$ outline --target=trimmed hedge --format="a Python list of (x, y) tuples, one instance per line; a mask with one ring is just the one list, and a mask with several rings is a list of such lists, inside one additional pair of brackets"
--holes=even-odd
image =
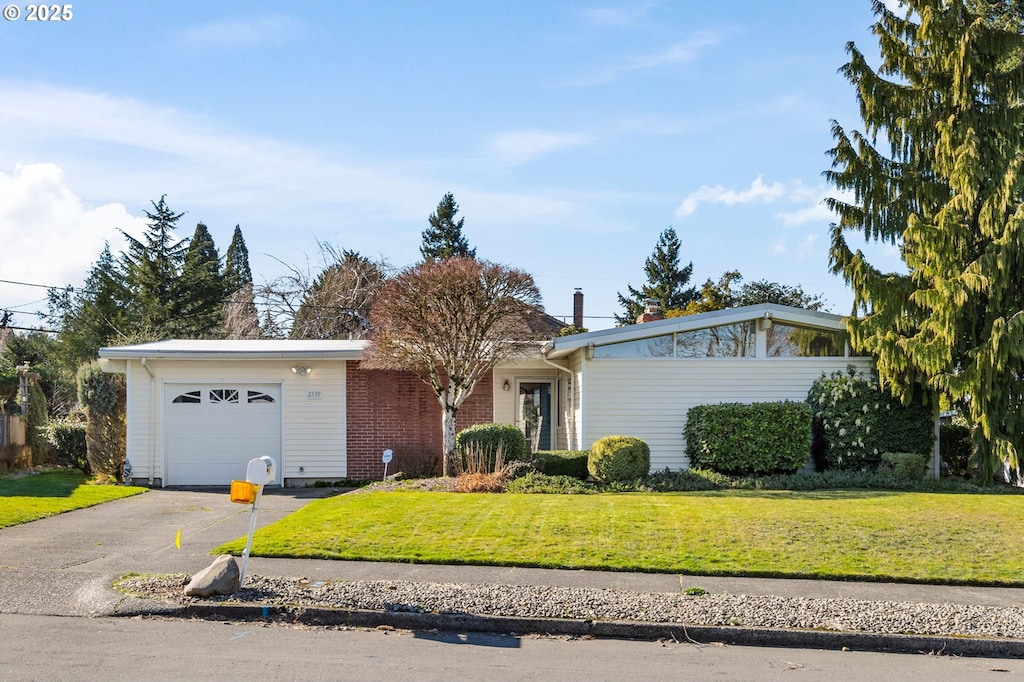
[(934, 418), (931, 407), (925, 404), (921, 392), (917, 391), (911, 404), (907, 406), (879, 388), (878, 382), (849, 367), (846, 372), (836, 372), (829, 376), (823, 375), (812, 385), (807, 400), (820, 424), (825, 443), (824, 452), (826, 467), (855, 471), (874, 470), (881, 464), (881, 457), (883, 452), (912, 452), (927, 456), (931, 453), (934, 441)]
[(685, 429), (686, 453), (692, 468), (705, 469), (729, 475), (752, 475), (791, 474), (800, 469), (810, 456), (812, 415), (808, 405), (801, 403), (786, 401), (747, 404), (733, 403), (695, 406), (688, 411)]
[(543, 461), (543, 466), (540, 470), (545, 474), (551, 476), (569, 476), (584, 480), (588, 477), (588, 467), (589, 451), (559, 450), (561, 451), (538, 451), (534, 453), (534, 457)]
[(600, 438), (592, 444), (588, 459), (588, 473), (601, 482), (629, 482), (645, 478), (650, 472), (650, 450), (646, 442), (636, 437), (616, 435)]
[(909, 480), (923, 480), (927, 472), (928, 462), (924, 455), (917, 453), (902, 453), (888, 452), (882, 454), (882, 462), (879, 468), (879, 473), (890, 474), (896, 479)]
[(472, 449), (477, 449), (494, 457), (497, 452), (498, 446), (502, 445), (502, 455), (505, 462), (525, 459), (527, 454), (527, 446), (524, 434), (515, 425), (494, 423), (484, 423), (471, 426), (459, 432), (456, 436), (456, 448), (460, 452)]

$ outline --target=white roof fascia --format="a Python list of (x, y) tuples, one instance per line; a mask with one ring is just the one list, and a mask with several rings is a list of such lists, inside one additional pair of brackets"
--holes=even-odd
[(367, 341), (260, 340), (167, 340), (136, 345), (107, 347), (99, 349), (99, 358), (104, 359), (122, 359), (129, 360), (145, 358), (150, 359), (203, 360), (300, 359), (318, 358), (346, 360), (361, 360)]
[(684, 332), (770, 317), (774, 320), (783, 323), (792, 323), (803, 326), (840, 331), (845, 330), (844, 316), (769, 303), (720, 310), (603, 330), (553, 339), (545, 346), (544, 353), (549, 359), (563, 357), (578, 349), (593, 345), (597, 346), (624, 342), (678, 332)]

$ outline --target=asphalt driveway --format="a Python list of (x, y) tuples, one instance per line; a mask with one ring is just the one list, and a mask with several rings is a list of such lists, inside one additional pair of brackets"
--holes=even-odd
[[(0, 530), (0, 612), (59, 615), (110, 615), (125, 597), (108, 587), (113, 580), (126, 573), (195, 573), (211, 563), (210, 550), (225, 542), (248, 534), (251, 506), (231, 503), (226, 489), (153, 489), (142, 494)], [(260, 528), (333, 491), (322, 488), (277, 489), (271, 489), (262, 497), (258, 520)], [(180, 549), (175, 546), (176, 533), (181, 530)]]

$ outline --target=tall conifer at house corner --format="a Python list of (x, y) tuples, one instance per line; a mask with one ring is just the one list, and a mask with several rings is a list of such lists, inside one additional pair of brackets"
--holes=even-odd
[[(1017, 466), (1024, 443), (1024, 243), (1024, 176), (1024, 35), (1013, 2), (986, 0), (905, 0), (896, 14), (879, 1), (873, 4), (882, 63), (874, 69), (854, 43), (848, 44), (849, 61), (841, 70), (857, 92), (864, 132), (849, 132), (837, 122), (833, 124), (832, 168), (825, 175), (841, 194), (827, 202), (839, 217), (832, 229), (830, 254), (832, 269), (849, 283), (854, 293), (854, 314), (848, 322), (854, 346), (875, 356), (879, 378), (893, 392), (909, 401), (916, 381), (949, 399), (970, 421), (979, 480), (990, 483), (1000, 463)], [(846, 241), (848, 233), (900, 248), (906, 272), (882, 272)]]
[(422, 234), (423, 241), (420, 249), (424, 261), (442, 260), (454, 257), (476, 258), (476, 248), (470, 249), (468, 242), (462, 232), (465, 218), (456, 219), (459, 207), (451, 192), (445, 194), (434, 213), (428, 217), (429, 226)]
[(692, 274), (693, 266), (692, 261), (683, 268), (679, 268), (681, 243), (674, 229), (670, 226), (660, 234), (653, 254), (645, 261), (644, 269), (648, 282), (637, 289), (627, 284), (628, 297), (619, 293), (618, 298), (625, 311), (622, 315), (615, 315), (618, 324), (633, 324), (645, 308), (645, 299), (650, 298), (657, 300), (663, 311), (680, 310), (699, 296), (695, 287), (687, 287)]

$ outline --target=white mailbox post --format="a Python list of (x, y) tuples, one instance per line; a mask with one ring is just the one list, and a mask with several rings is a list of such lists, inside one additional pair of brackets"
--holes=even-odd
[(272, 457), (264, 456), (252, 459), (247, 463), (246, 476), (246, 481), (256, 486), (256, 494), (251, 513), (250, 527), (246, 545), (242, 557), (239, 580), (239, 590), (243, 586), (245, 577), (248, 558), (250, 553), (257, 521), (257, 516), (264, 486), (274, 482), (276, 478), (276, 462)]

